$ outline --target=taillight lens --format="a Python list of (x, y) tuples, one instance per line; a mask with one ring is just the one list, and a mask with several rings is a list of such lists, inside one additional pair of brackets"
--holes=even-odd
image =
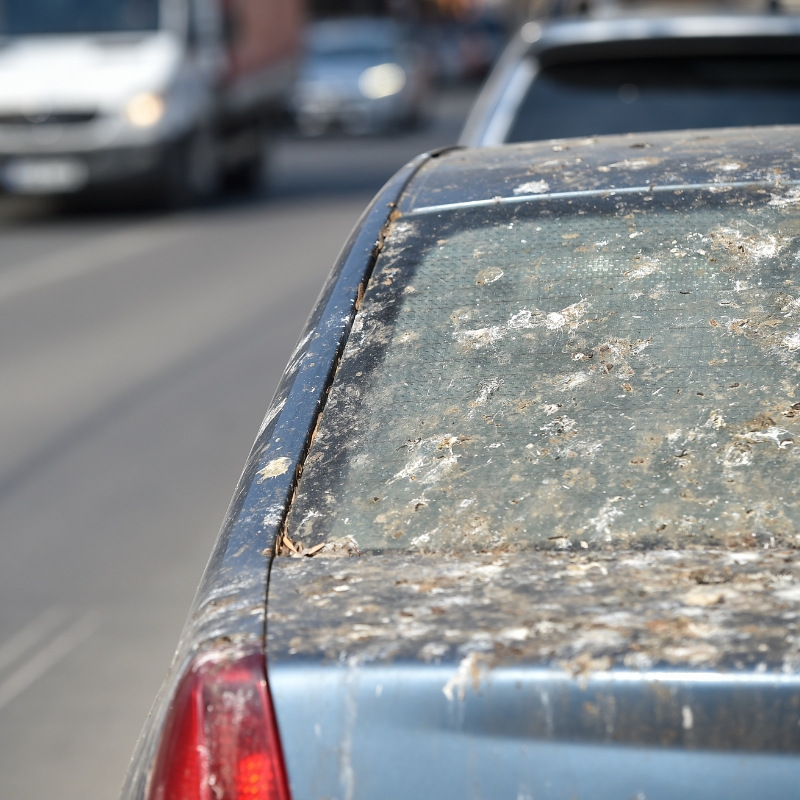
[(267, 684), (264, 657), (258, 653), (236, 658), (206, 655), (195, 662), (179, 684), (164, 727), (147, 794), (148, 800), (290, 800), (287, 780), (277, 727)]

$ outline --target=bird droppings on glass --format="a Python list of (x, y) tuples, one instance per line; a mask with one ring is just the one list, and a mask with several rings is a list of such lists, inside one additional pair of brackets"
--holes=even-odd
[[(352, 537), (361, 553), (498, 554), (534, 550), (617, 552), (635, 550), (706, 548), (735, 551), (800, 546), (800, 490), (793, 478), (800, 461), (800, 394), (797, 389), (800, 342), (800, 288), (796, 282), (800, 229), (794, 190), (730, 189), (724, 193), (689, 187), (656, 197), (594, 197), (458, 210), (394, 220), (355, 322), (298, 487), (286, 531), (307, 550), (326, 541)], [(647, 167), (614, 162), (610, 167), (633, 170)]]

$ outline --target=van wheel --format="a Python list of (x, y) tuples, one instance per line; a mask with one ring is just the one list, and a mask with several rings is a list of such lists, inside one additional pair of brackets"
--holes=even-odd
[(220, 186), (220, 175), (216, 142), (210, 131), (198, 131), (187, 139), (182, 140), (171, 147), (166, 156), (163, 172), (163, 185), (162, 202), (168, 207), (181, 207), (201, 203), (212, 198), (218, 193)]
[(250, 156), (244, 161), (225, 171), (224, 178), (224, 186), (227, 191), (238, 193), (254, 193), (259, 191), (265, 183), (265, 171), (267, 159), (262, 151)]

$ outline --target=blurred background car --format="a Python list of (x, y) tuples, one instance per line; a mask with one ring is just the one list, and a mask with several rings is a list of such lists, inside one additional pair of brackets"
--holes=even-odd
[(678, 129), (798, 123), (800, 119), (800, 17), (763, 11), (687, 14), (683, 5), (654, 7), (644, 14), (641, 8), (604, 4), (583, 6), (583, 14), (527, 22), (511, 42), (477, 100), (460, 140), (462, 144), (476, 146), (566, 137)]
[(426, 22), (421, 34), (429, 50), (433, 71), (437, 81), (442, 84), (451, 84), (463, 81), (483, 80), (490, 69), (502, 53), (509, 39), (508, 19), (498, 13), (485, 12), (470, 14), (466, 19), (457, 17)]
[(223, 181), (251, 186), (260, 178), (264, 125), (282, 104), (291, 86), (305, 12), (300, 0), (8, 0), (0, 5), (0, 182), (6, 192), (22, 194), (68, 194), (127, 182), (152, 185), (165, 200), (179, 202), (210, 195)]
[(305, 59), (293, 94), (292, 107), (299, 130), (306, 135), (319, 135), (334, 127), (356, 135), (383, 131), (400, 126), (412, 127), (424, 115), (429, 92), (429, 72), (425, 52), (420, 43), (414, 41), (408, 28), (388, 18), (355, 17), (351, 18), (324, 20), (313, 23), (307, 33)]

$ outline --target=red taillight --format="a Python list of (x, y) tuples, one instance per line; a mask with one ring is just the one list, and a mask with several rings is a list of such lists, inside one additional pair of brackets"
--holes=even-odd
[(266, 679), (265, 659), (257, 653), (234, 659), (206, 655), (197, 661), (179, 683), (172, 706), (165, 723), (147, 794), (148, 800), (290, 800), (288, 785), (279, 738)]

